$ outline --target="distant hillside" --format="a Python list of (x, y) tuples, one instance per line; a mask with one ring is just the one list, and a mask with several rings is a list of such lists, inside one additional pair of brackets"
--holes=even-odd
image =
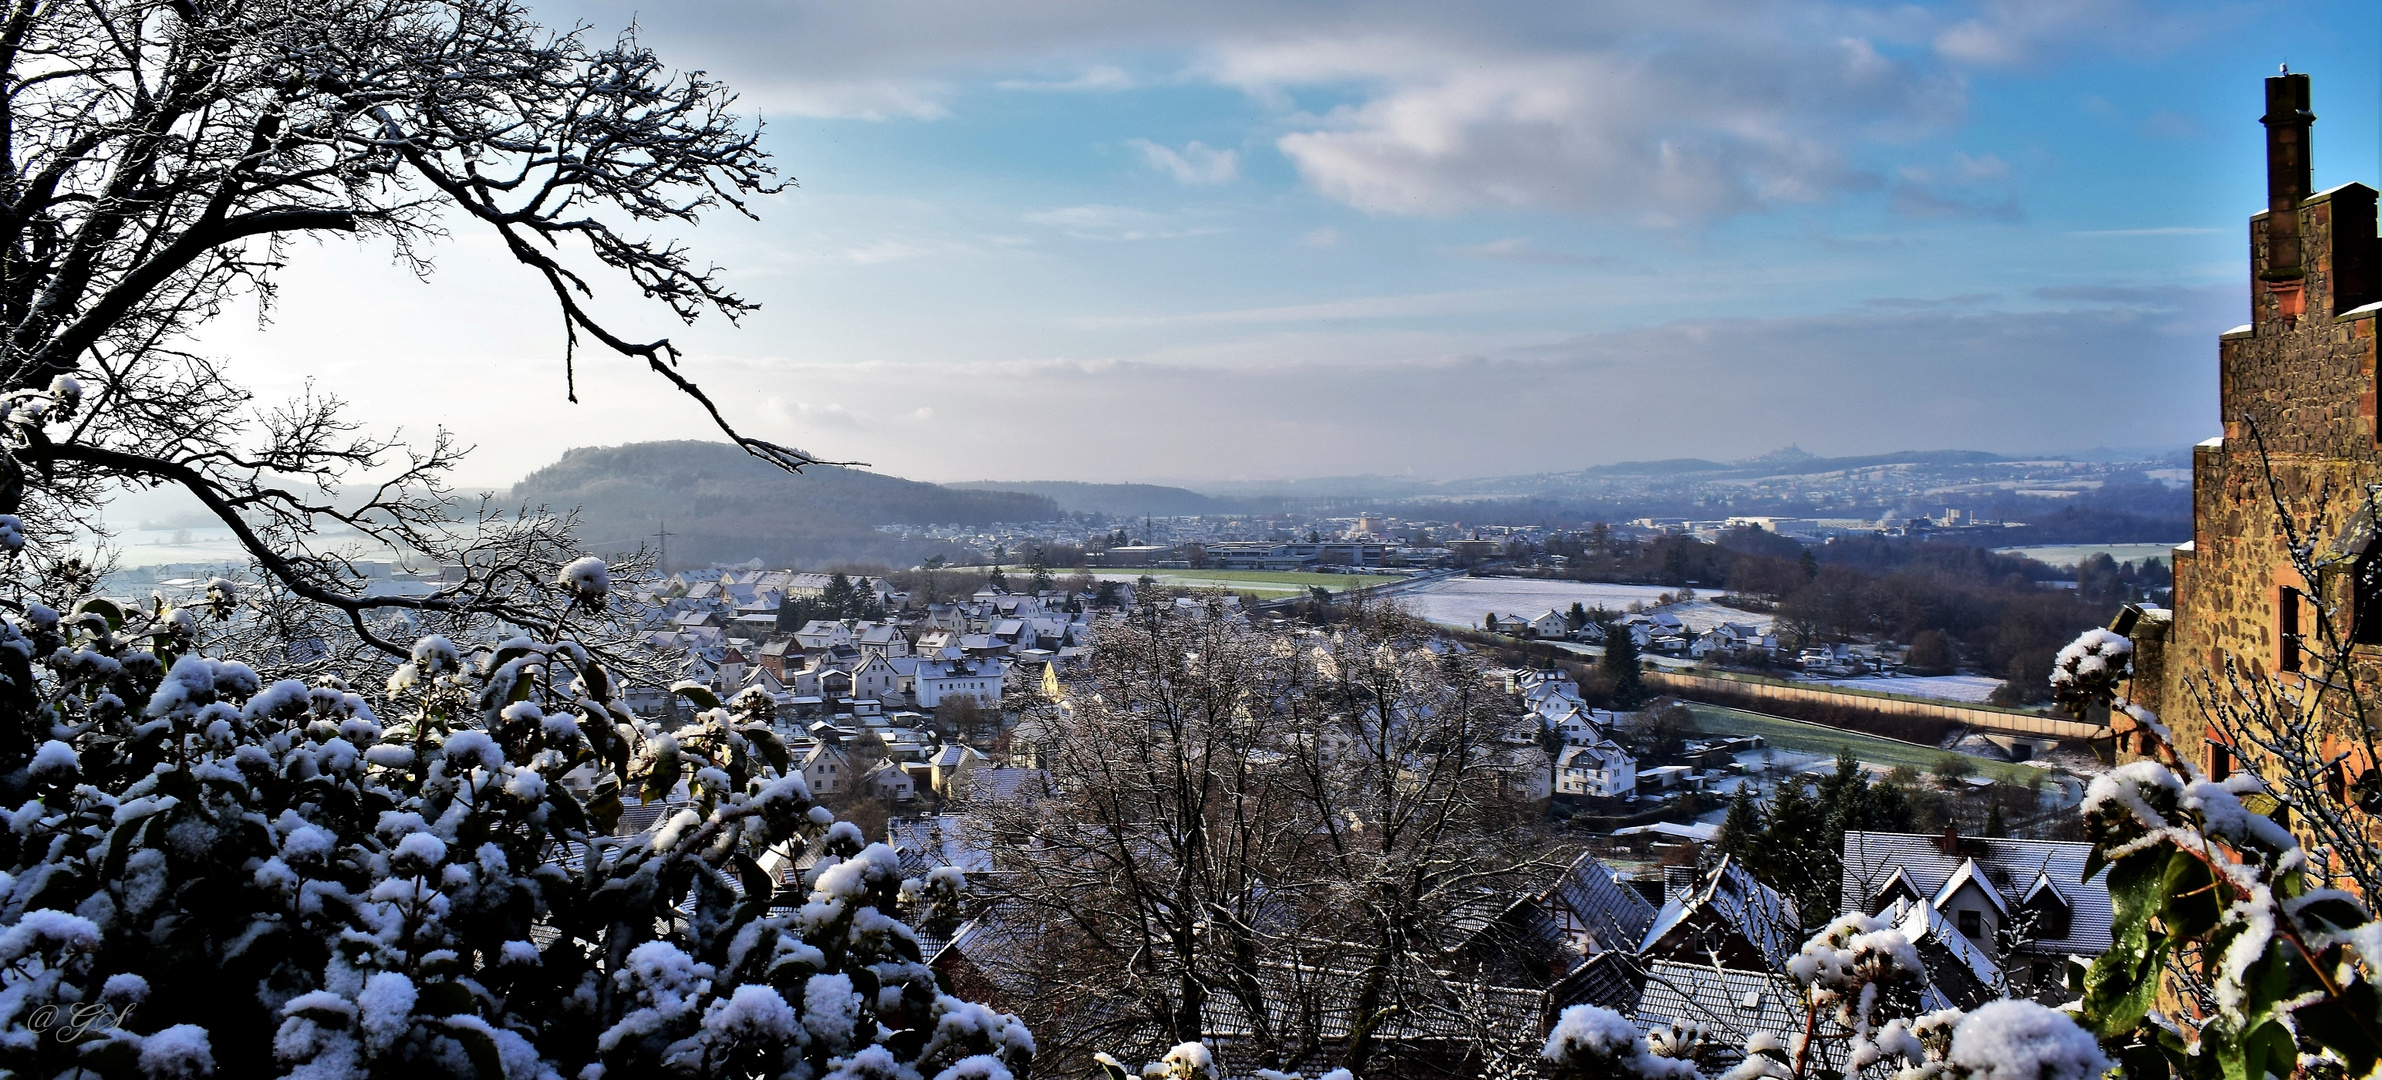
[(1024, 493), (1053, 500), (1061, 511), (1128, 517), (1137, 515), (1178, 516), (1230, 513), (1237, 508), (1230, 503), (1182, 488), (1145, 484), (1105, 484), (1063, 481), (1024, 481), (1018, 482), (972, 481), (944, 485), (954, 489)]
[(913, 565), (947, 547), (903, 542), (876, 531), (876, 525), (1050, 520), (1060, 512), (1050, 497), (1012, 492), (961, 490), (847, 468), (815, 465), (797, 476), (775, 469), (722, 442), (669, 441), (567, 450), (558, 461), (523, 478), (510, 491), (512, 501), (561, 509), (579, 507), (588, 549), (601, 552), (626, 551), (648, 543), (663, 521), (668, 524), (670, 561), (676, 567), (759, 558), (772, 565), (810, 567), (850, 561)]

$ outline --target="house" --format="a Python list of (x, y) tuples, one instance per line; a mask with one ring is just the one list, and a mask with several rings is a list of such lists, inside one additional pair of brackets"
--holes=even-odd
[(1756, 878), (1731, 858), (1724, 858), (1698, 886), (1668, 901), (1658, 914), (1639, 953), (1646, 961), (1667, 960), (1745, 971), (1780, 972), (1802, 946), (1801, 922), (1792, 902)]
[(1633, 958), (1658, 912), (1641, 894), (1617, 881), (1608, 868), (1591, 854), (1582, 854), (1542, 889), (1514, 900), (1457, 948), (1458, 956), (1512, 983), (1541, 986), (1565, 977), (1593, 958), (1606, 954)]
[(1634, 757), (1613, 742), (1600, 741), (1589, 745), (1566, 745), (1558, 755), (1554, 770), (1554, 793), (1558, 795), (1605, 798), (1620, 798), (1634, 795), (1636, 788), (1636, 762)]
[(935, 708), (945, 697), (965, 693), (987, 703), (997, 704), (1002, 697), (1009, 662), (1000, 658), (947, 658), (920, 663), (916, 673), (914, 697), (919, 708)]
[(901, 693), (902, 679), (892, 663), (880, 654), (864, 652), (858, 662), (848, 670), (852, 697), (882, 701)]
[(962, 745), (949, 745), (940, 750), (929, 760), (930, 784), (935, 791), (947, 797), (952, 796), (956, 779), (984, 765), (987, 759), (973, 748)]
[(854, 646), (855, 639), (850, 629), (839, 622), (827, 620), (812, 620), (795, 633), (795, 638), (806, 651), (824, 651), (836, 648)]
[(823, 739), (813, 744), (800, 760), (801, 770), (805, 781), (814, 795), (833, 795), (847, 790), (859, 778), (854, 775), (849, 755), (833, 741)]
[(755, 654), (755, 662), (761, 668), (767, 670), (782, 680), (793, 670), (799, 670), (803, 665), (804, 649), (797, 640), (789, 638), (771, 641), (759, 647)]
[(891, 658), (909, 655), (911, 649), (909, 641), (902, 633), (899, 627), (888, 623), (862, 623), (856, 628), (854, 636), (855, 643), (862, 653)]
[(1563, 613), (1550, 608), (1545, 613), (1527, 620), (1526, 624), (1529, 630), (1529, 635), (1536, 638), (1557, 639), (1566, 635), (1570, 629), (1568, 619)]
[(2104, 873), (2083, 874), (2092, 847), (2088, 843), (1997, 838), (1848, 831), (1844, 840), (1840, 901), (1843, 911), (1883, 912), (1898, 902), (1925, 906), (2018, 982), (2035, 988), (2056, 987), (2063, 980), (2065, 957), (2097, 955), (2110, 947), (2112, 906)]
[(916, 781), (896, 762), (887, 759), (860, 777), (860, 790), (876, 798), (897, 803), (912, 802), (916, 797)]

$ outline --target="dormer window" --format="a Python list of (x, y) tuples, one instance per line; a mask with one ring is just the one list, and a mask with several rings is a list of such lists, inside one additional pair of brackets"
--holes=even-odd
[(2039, 874), (2020, 903), (2020, 910), (2025, 913), (2018, 929), (2034, 940), (2054, 940), (2067, 938), (2071, 932), (2072, 906), (2059, 887), (2046, 876)]

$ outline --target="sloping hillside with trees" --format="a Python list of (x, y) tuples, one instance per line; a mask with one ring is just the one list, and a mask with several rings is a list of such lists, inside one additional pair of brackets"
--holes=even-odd
[(934, 554), (953, 554), (948, 545), (906, 542), (876, 531), (878, 525), (1050, 520), (1061, 513), (1051, 499), (1023, 493), (961, 490), (849, 468), (815, 465), (794, 476), (723, 442), (665, 441), (567, 450), (557, 462), (530, 474), (512, 487), (511, 500), (560, 510), (579, 507), (584, 540), (591, 551), (623, 551), (650, 544), (666, 521), (670, 561), (677, 566), (759, 558), (772, 565), (815, 566), (852, 560), (911, 566)]

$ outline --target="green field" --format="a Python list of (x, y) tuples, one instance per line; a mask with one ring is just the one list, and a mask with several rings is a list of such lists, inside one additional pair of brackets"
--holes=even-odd
[[(1689, 702), (1684, 704), (1695, 715), (1698, 727), (1707, 734), (1758, 735), (1778, 749), (1831, 755), (1848, 746), (1859, 760), (1889, 768), (1903, 764), (1924, 774), (1950, 752), (1896, 740), (1717, 706)], [(2023, 785), (2031, 778), (2047, 776), (2047, 770), (1965, 755), (1978, 766), (1978, 775)]]
[(1132, 582), (1146, 575), (1164, 585), (1194, 588), (1217, 588), (1269, 597), (1302, 594), (1310, 587), (1321, 587), (1334, 591), (1390, 584), (1406, 580), (1402, 576), (1334, 574), (1301, 572), (1155, 569), (1097, 571), (1092, 575), (1099, 579)]

